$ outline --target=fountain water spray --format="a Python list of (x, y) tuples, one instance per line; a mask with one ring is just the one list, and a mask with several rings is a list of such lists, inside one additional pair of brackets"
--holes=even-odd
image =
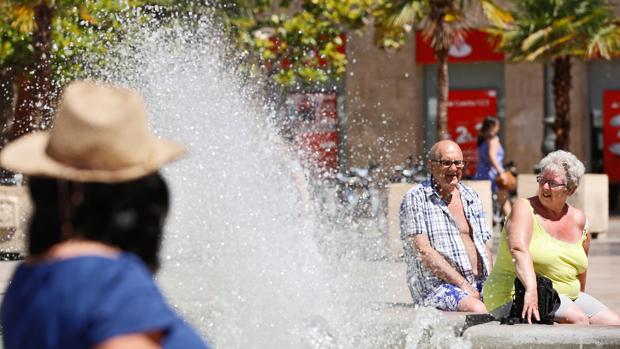
[(368, 327), (375, 322), (376, 313), (358, 293), (350, 275), (352, 260), (345, 261), (330, 255), (317, 243), (335, 231), (321, 228), (320, 211), (302, 200), (304, 190), (294, 178), (301, 168), (294, 155), (278, 137), (273, 124), (274, 109), (255, 96), (262, 94), (258, 84), (247, 83), (235, 70), (236, 56), (227, 51), (228, 44), (212, 20), (192, 15), (164, 25), (154, 18), (150, 22), (126, 20), (124, 43), (109, 48), (106, 58), (94, 57), (86, 73), (88, 77), (130, 85), (142, 91), (147, 101), (156, 131), (162, 135), (177, 140), (190, 148), (190, 156), (167, 169), (166, 176), (171, 184), (173, 203), (164, 244), (163, 267), (158, 277), (170, 299), (217, 348), (322, 348), (376, 348), (381, 341)]
[(315, 240), (318, 229), (312, 212), (300, 199), (300, 190), (293, 177), (300, 167), (284, 143), (280, 141), (270, 120), (274, 117), (274, 110), (252, 97), (259, 94), (235, 74), (224, 49), (224, 41), (216, 33), (212, 21), (197, 18), (191, 29), (181, 24), (166, 26), (153, 25), (147, 29), (131, 30), (121, 45), (112, 48), (103, 66), (92, 68), (90, 73), (97, 78), (127, 84), (142, 91), (147, 101), (157, 132), (187, 145), (191, 149), (190, 156), (167, 171), (172, 190), (173, 204), (164, 245), (163, 269), (159, 277), (171, 299), (216, 346), (222, 348), (331, 348), (346, 347), (347, 327), (351, 323), (346, 288), (339, 285), (341, 278), (325, 256), (320, 253)]

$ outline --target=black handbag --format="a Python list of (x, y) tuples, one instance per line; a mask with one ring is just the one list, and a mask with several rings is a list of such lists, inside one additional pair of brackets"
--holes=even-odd
[[(532, 317), (532, 323), (553, 325), (555, 313), (558, 309), (561, 303), (558, 292), (553, 287), (552, 281), (545, 277), (538, 274), (536, 274), (536, 278), (538, 298), (538, 309), (540, 317), (540, 321), (537, 321)], [(515, 293), (514, 293), (512, 306), (509, 315), (500, 320), (502, 324), (507, 324), (511, 325), (517, 323), (527, 323), (526, 319), (521, 318), (524, 303), (525, 288), (517, 276), (515, 279)]]

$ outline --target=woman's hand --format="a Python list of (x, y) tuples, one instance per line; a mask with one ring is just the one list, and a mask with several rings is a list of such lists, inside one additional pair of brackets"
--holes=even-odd
[(523, 301), (523, 310), (521, 316), (523, 319), (527, 319), (528, 323), (532, 325), (532, 314), (536, 320), (536, 321), (540, 321), (540, 317), (538, 308), (538, 304), (537, 289), (535, 288), (532, 290), (526, 290)]
[(506, 172), (502, 172), (499, 174), (500, 180), (501, 178), (502, 183), (506, 183), (508, 179), (507, 176)]

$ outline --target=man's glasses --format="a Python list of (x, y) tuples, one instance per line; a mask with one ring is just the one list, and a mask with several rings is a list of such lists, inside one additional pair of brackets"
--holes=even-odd
[(451, 167), (453, 164), (458, 168), (462, 168), (466, 166), (467, 162), (464, 160), (445, 160), (439, 159), (441, 160), (431, 160), (431, 162), (439, 163), (442, 167), (447, 168)]
[(543, 177), (543, 176), (540, 175), (536, 177), (536, 180), (539, 185), (543, 186), (546, 184), (548, 184), (549, 188), (552, 189), (562, 187), (567, 185), (564, 183), (557, 183), (554, 181)]

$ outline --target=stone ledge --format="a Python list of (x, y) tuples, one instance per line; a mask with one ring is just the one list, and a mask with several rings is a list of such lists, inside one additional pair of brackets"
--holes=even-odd
[(557, 324), (551, 325), (530, 325), (524, 324), (512, 325), (501, 325), (496, 321), (470, 327), (464, 330), (466, 317), (470, 313), (456, 312), (442, 312), (435, 309), (425, 308), (417, 309), (409, 304), (384, 304), (375, 309), (376, 315), (373, 322), (378, 348), (402, 349), (414, 347), (419, 348), (440, 348), (449, 347), (456, 342), (471, 343), (471, 348), (500, 349), (559, 348), (620, 348), (620, 327), (604, 326), (585, 326)]
[(464, 333), (464, 338), (470, 341), (473, 348), (497, 349), (512, 348), (524, 349), (531, 348), (569, 349), (574, 348), (620, 348), (620, 327), (606, 326), (587, 326), (556, 324), (551, 326), (547, 325), (535, 325), (521, 324), (509, 326), (501, 325), (497, 322), (486, 323), (468, 328)]

